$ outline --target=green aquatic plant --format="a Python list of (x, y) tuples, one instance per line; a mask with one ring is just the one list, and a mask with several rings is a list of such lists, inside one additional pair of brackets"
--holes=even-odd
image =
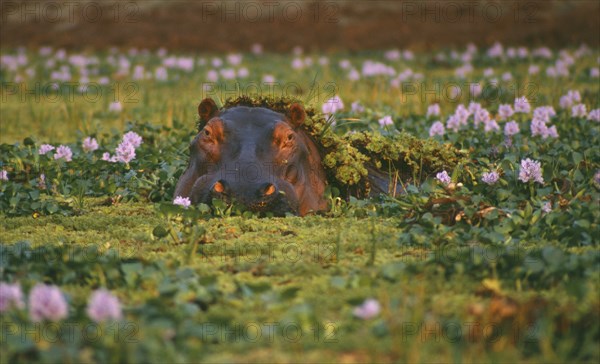
[[(338, 135), (327, 118), (312, 106), (305, 106), (306, 119), (302, 126), (317, 145), (321, 153), (322, 163), (327, 175), (328, 183), (343, 191), (350, 192), (359, 196), (367, 196), (371, 188), (368, 178), (370, 171), (381, 170), (388, 173), (390, 178), (398, 177), (402, 180), (414, 183), (420, 183), (429, 176), (444, 169), (450, 170), (466, 160), (466, 152), (459, 150), (448, 144), (442, 144), (432, 139), (424, 140), (405, 132), (392, 135), (383, 135), (374, 131), (349, 132), (343, 135)], [(302, 101), (287, 97), (278, 98), (241, 96), (241, 97), (227, 99), (222, 108), (229, 108), (237, 106), (264, 107), (286, 115), (291, 104)]]

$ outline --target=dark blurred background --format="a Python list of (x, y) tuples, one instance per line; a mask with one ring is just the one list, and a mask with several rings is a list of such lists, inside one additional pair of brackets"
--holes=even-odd
[(496, 41), (513, 45), (577, 46), (583, 43), (598, 48), (600, 41), (600, 0), (472, 1), (282, 1), (119, 1), (107, 0), (54, 2), (1, 0), (1, 47), (35, 47), (49, 45), (75, 49), (117, 47), (157, 48), (162, 47), (173, 50), (218, 51), (247, 50), (255, 43), (261, 43), (266, 51), (288, 51), (297, 45), (307, 50), (354, 50), (408, 47), (415, 49), (462, 45), (472, 42), (479, 45), (488, 45)]

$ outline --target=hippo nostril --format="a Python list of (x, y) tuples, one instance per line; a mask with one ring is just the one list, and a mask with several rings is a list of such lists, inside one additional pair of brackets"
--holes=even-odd
[(226, 188), (226, 182), (222, 180), (219, 180), (212, 186), (212, 190), (213, 192), (221, 194), (225, 192)]
[(275, 186), (276, 185), (270, 184), (272, 183), (268, 183), (261, 187), (260, 191), (262, 195), (266, 197), (275, 194), (276, 190), (277, 190)]

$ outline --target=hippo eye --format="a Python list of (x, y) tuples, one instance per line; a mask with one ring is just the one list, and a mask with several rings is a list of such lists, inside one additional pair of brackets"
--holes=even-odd
[(292, 141), (294, 139), (294, 135), (295, 134), (291, 133), (287, 135), (287, 141)]
[(204, 135), (208, 137), (208, 135), (209, 137), (211, 133), (210, 132), (208, 129), (204, 129), (203, 132)]

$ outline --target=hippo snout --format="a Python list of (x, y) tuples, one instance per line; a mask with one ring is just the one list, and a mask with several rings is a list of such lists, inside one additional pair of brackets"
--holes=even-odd
[(291, 189), (283, 183), (279, 183), (282, 188), (278, 187), (278, 183), (265, 181), (253, 183), (246, 182), (242, 183), (234, 180), (218, 179), (209, 185), (208, 192), (201, 201), (210, 204), (212, 199), (216, 198), (228, 202), (234, 202), (242, 206), (251, 211), (258, 212), (273, 212), (277, 215), (283, 215), (287, 212), (295, 213), (297, 208), (297, 203), (284, 191)]
[(279, 190), (273, 183), (267, 182), (251, 184), (235, 184), (233, 185), (226, 180), (220, 179), (213, 184), (211, 188), (211, 193), (213, 197), (222, 198), (224, 199), (233, 198), (242, 203), (249, 205), (264, 205), (274, 200), (277, 196)]

